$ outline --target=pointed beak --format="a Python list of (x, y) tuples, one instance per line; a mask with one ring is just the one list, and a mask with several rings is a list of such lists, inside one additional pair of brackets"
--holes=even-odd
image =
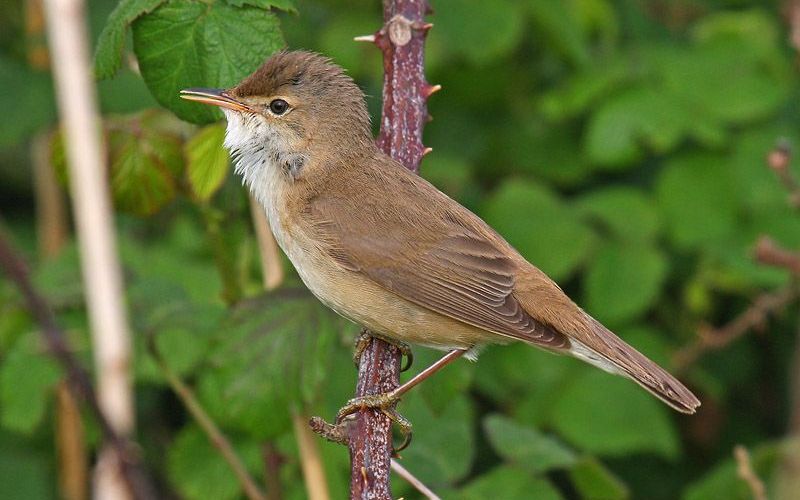
[(242, 112), (251, 110), (248, 106), (230, 96), (226, 90), (220, 89), (196, 88), (185, 89), (180, 91), (180, 97), (187, 100), (194, 101), (202, 103), (227, 108), (236, 111)]

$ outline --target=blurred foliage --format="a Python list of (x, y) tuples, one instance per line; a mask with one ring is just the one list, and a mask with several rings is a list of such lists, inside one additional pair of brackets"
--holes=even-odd
[[(754, 264), (748, 250), (762, 232), (789, 247), (800, 247), (800, 220), (763, 159), (779, 138), (798, 144), (800, 79), (783, 12), (776, 2), (737, 0), (636, 1), (632, 0), (435, 0), (427, 52), (427, 80), (444, 86), (428, 103), (434, 119), (425, 130), (426, 143), (436, 150), (423, 162), (422, 175), (486, 219), (583, 306), (647, 355), (669, 368), (676, 350), (696, 340), (699, 325), (726, 323), (763, 291), (786, 284), (786, 274)], [(139, 432), (149, 466), (163, 485), (184, 498), (239, 498), (243, 494), (226, 464), (173, 396), (147, 345), (152, 344), (170, 368), (194, 388), (199, 401), (226, 433), (252, 473), (263, 481), (262, 445), (269, 440), (283, 458), (280, 473), (286, 498), (305, 497), (290, 418), (293, 412), (331, 417), (353, 391), (355, 377), (349, 350), (356, 327), (339, 319), (306, 293), (292, 273), (283, 289), (263, 295), (246, 196), (221, 147), (223, 131), (217, 111), (177, 99), (181, 87), (230, 87), (283, 45), (321, 51), (345, 67), (364, 89), (374, 118), (380, 113), (381, 55), (372, 45), (351, 42), (381, 25), (379, 1), (355, 0), (89, 0), (89, 10), (105, 136), (134, 336)], [(637, 386), (581, 364), (520, 345), (487, 348), (477, 363), (457, 362), (407, 396), (399, 408), (415, 425), (414, 441), (402, 458), (406, 467), (445, 498), (721, 499), (750, 497), (730, 454), (735, 443), (751, 449), (754, 468), (773, 493), (773, 478), (791, 447), (785, 436), (790, 405), (788, 376), (796, 333), (796, 305), (764, 331), (704, 356), (680, 374), (704, 400), (694, 417), (678, 416)], [(37, 286), (49, 297), (77, 355), (90, 367), (91, 354), (80, 286), (79, 254), (71, 244), (54, 260), (36, 259), (29, 145), (33, 135), (51, 137), (51, 159), (63, 182), (67, 176), (49, 75), (25, 59), (42, 34), (26, 36), (22, 1), (2, 0), (6, 15), (0, 22), (0, 107), (0, 190), (4, 220), (32, 258)], [(47, 356), (15, 290), (0, 281), (0, 497), (34, 499), (56, 496), (52, 393), (61, 372)], [(348, 485), (347, 452), (337, 445), (321, 443), (329, 481), (337, 498)], [(417, 348), (414, 372), (435, 359), (438, 353)], [(394, 494), (417, 498), (409, 486), (395, 479)], [(87, 418), (91, 446), (96, 446), (96, 430)]]

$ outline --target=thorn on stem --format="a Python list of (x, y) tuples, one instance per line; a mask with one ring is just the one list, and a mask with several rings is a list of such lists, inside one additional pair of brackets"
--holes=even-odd
[(433, 148), (431, 147), (426, 147), (423, 149), (422, 156), (424, 157), (433, 151)]
[(374, 43), (376, 42), (376, 38), (374, 34), (369, 34), (371, 35), (366, 35), (354, 37), (353, 41), (360, 42), (367, 42)]
[(442, 88), (443, 87), (439, 84), (435, 84), (437, 85), (426, 85), (423, 90), (423, 94), (426, 99), (430, 97), (433, 94), (441, 90)]

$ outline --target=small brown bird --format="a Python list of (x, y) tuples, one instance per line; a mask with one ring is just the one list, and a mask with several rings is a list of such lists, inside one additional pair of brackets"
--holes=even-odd
[(386, 338), (445, 350), (464, 349), (473, 360), (481, 346), (519, 341), (556, 353), (570, 354), (604, 370), (629, 377), (676, 410), (692, 414), (701, 403), (684, 385), (615, 335), (570, 300), (555, 282), (528, 261), (480, 218), (379, 150), (373, 139), (364, 95), (352, 79), (328, 59), (310, 52), (281, 52), (268, 59), (259, 69), (230, 90), (189, 89), (182, 92), (184, 98), (222, 107), (228, 122), (225, 143), (235, 162), (236, 170), (265, 209), (276, 240), (313, 294), (334, 311)]

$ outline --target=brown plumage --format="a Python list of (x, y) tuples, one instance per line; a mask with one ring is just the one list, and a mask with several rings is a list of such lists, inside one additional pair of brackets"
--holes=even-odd
[(363, 93), (341, 69), (326, 58), (307, 52), (281, 52), (230, 92), (188, 91), (184, 97), (221, 106), (229, 119), (226, 143), (237, 163), (237, 169), (265, 208), (277, 240), (310, 290), (325, 304), (350, 319), (388, 337), (442, 349), (474, 349), (486, 344), (520, 341), (557, 353), (571, 354), (605, 370), (627, 376), (679, 411), (692, 414), (700, 403), (694, 395), (676, 379), (631, 347), (574, 304), (551, 279), (530, 263), (478, 217), (377, 149), (372, 139)]

